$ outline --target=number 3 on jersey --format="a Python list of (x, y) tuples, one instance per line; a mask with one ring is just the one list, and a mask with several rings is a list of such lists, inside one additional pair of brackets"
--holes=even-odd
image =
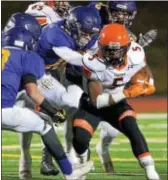
[(8, 61), (10, 55), (10, 51), (6, 49), (2, 49), (2, 50), (1, 54), (2, 52), (1, 56), (2, 54), (1, 59), (1, 70), (3, 70), (7, 61)]

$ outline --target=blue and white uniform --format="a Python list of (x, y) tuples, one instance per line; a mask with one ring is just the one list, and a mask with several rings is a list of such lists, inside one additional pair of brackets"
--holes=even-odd
[(18, 92), (23, 89), (24, 83), (33, 82), (42, 78), (45, 72), (44, 63), (41, 57), (37, 54), (31, 51), (24, 51), (19, 48), (11, 47), (5, 47), (2, 50), (2, 129), (10, 130), (18, 132), (34, 132), (38, 133), (42, 135), (45, 133), (46, 128), (45, 122), (37, 115), (33, 112), (27, 108), (22, 108), (15, 106), (16, 98)]

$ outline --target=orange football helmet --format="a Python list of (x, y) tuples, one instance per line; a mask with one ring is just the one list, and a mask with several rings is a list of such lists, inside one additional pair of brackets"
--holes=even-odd
[(102, 55), (105, 60), (107, 64), (115, 66), (119, 66), (123, 64), (124, 62), (124, 58), (129, 47), (131, 42), (130, 41), (129, 33), (128, 32), (124, 25), (113, 23), (105, 26), (100, 33), (99, 40), (99, 45), (102, 52)]

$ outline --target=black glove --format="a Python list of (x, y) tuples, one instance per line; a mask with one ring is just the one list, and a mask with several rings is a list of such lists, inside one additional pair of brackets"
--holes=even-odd
[(63, 110), (57, 110), (57, 111), (52, 118), (53, 120), (53, 122), (58, 123), (62, 123), (66, 121), (65, 115), (66, 115), (65, 111)]
[(41, 108), (41, 110), (40, 111), (50, 116), (53, 122), (56, 123), (61, 123), (65, 121), (66, 120), (65, 117), (65, 111), (61, 110), (59, 110), (55, 108), (45, 99), (44, 99), (40, 106)]

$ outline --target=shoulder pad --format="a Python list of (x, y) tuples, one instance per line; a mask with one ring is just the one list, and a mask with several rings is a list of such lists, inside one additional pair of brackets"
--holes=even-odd
[(83, 62), (84, 66), (92, 71), (104, 71), (106, 68), (106, 66), (100, 61), (96, 58), (92, 58), (94, 57), (92, 56), (87, 53), (85, 54), (84, 54), (83, 58)]
[(131, 44), (130, 48), (127, 53), (127, 55), (130, 61), (134, 64), (139, 64), (143, 62), (145, 58), (145, 53), (143, 47), (141, 47), (138, 43), (134, 42), (131, 42)]

